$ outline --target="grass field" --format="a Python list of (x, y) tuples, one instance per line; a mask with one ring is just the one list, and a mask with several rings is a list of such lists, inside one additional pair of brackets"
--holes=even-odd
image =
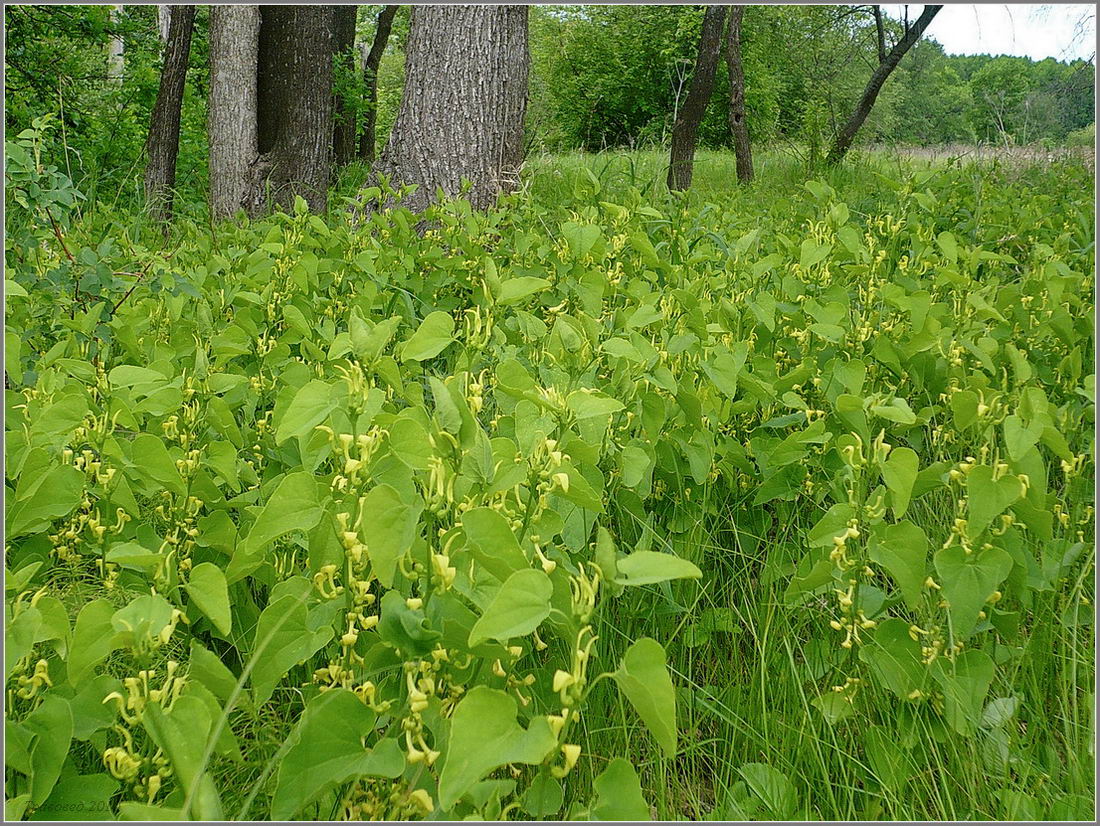
[[(797, 158), (762, 152), (754, 184), (737, 188), (731, 156), (701, 151), (689, 197), (666, 193), (661, 153), (640, 152), (532, 158), (520, 191), (487, 216), (450, 203), (423, 232), (400, 210), (352, 223), (341, 210), (211, 226), (185, 217), (164, 241), (138, 217), (69, 207), (63, 182), (28, 170), (9, 193), (6, 358), (8, 815), (249, 818), (952, 819), (1091, 819), (1094, 806), (1094, 223), (1092, 171), (1071, 157), (1033, 165), (910, 161), (869, 153), (808, 183)], [(354, 195), (363, 170), (349, 169), (336, 191)]]

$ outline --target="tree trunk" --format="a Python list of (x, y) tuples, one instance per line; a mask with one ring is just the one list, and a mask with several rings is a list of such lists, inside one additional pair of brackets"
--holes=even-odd
[[(121, 84), (123, 78), (125, 63), (123, 38), (116, 32), (112, 32), (109, 38), (107, 66), (107, 78), (110, 83)], [(111, 5), (108, 15), (112, 28), (116, 26), (123, 10), (123, 5)]]
[(741, 53), (741, 33), (743, 17), (745, 9), (745, 5), (732, 5), (730, 9), (726, 54), (730, 88), (729, 121), (734, 148), (737, 178), (744, 184), (753, 179), (753, 166), (750, 141), (747, 127), (745, 105), (745, 79)]
[[(355, 156), (356, 146), (356, 108), (346, 106), (344, 97), (337, 91), (334, 100), (333, 158), (335, 167), (341, 167), (351, 162)], [(334, 49), (337, 63), (349, 76), (355, 70), (354, 47), (356, 21), (358, 6), (354, 5), (334, 6)]]
[(364, 116), (364, 124), (359, 143), (359, 158), (371, 164), (375, 158), (377, 102), (378, 81), (377, 72), (391, 32), (393, 20), (399, 6), (387, 5), (379, 12), (375, 33), (372, 44), (364, 59), (363, 66), (363, 75), (366, 86), (366, 106)]
[[(400, 108), (388, 142), (374, 170), (377, 175), (385, 175), (394, 187), (416, 183), (418, 188), (401, 203), (416, 213), (426, 209), (440, 190), (447, 196), (464, 195), (475, 210), (489, 208), (499, 193), (516, 187), (523, 148), (523, 121), (526, 108), (529, 65), (527, 7), (521, 6), (418, 5), (412, 7), (410, 32), (406, 53), (406, 80)], [(467, 193), (462, 190), (464, 179), (472, 185)]]
[(834, 165), (841, 160), (850, 147), (858, 131), (870, 113), (875, 101), (885, 82), (906, 53), (919, 39), (932, 20), (943, 6), (939, 5), (926, 5), (917, 21), (907, 29), (904, 35), (874, 71), (853, 113), (838, 134), (835, 142), (827, 158), (827, 164)]
[(242, 209), (253, 210), (250, 170), (258, 155), (257, 132), (257, 61), (260, 25), (260, 8), (256, 5), (217, 5), (211, 7), (209, 36), (210, 68), (208, 119), (210, 206), (213, 219), (225, 218)]
[(167, 44), (169, 37), (169, 32), (171, 13), (171, 7), (167, 5), (157, 5), (158, 17), (158, 32), (162, 45)]
[(882, 64), (887, 59), (885, 32), (884, 23), (881, 11), (881, 7), (878, 5), (871, 6), (876, 28), (876, 39), (877, 53), (879, 64)]
[(261, 7), (258, 65), (258, 102), (257, 131), (260, 156), (253, 168), (253, 181), (260, 189), (261, 201), (287, 208), (292, 207), (296, 195), (301, 195), (312, 211), (323, 211), (327, 204), (327, 191), (332, 161), (333, 107), (332, 82), (334, 6), (271, 5)]
[(154, 220), (167, 221), (171, 218), (179, 140), (181, 109), (196, 11), (193, 5), (170, 7), (170, 31), (165, 47), (158, 94), (153, 108), (149, 133), (146, 143), (147, 161), (144, 177), (144, 187), (147, 206)]
[(719, 54), (722, 28), (726, 13), (726, 6), (707, 6), (703, 22), (698, 55), (687, 97), (683, 106), (678, 112), (672, 131), (670, 161), (667, 183), (670, 191), (683, 191), (690, 187), (693, 171), (694, 154), (699, 126), (702, 121), (713, 90), (715, 73)]

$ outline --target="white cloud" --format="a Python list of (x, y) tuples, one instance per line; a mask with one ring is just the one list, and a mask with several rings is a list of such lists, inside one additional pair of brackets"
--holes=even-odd
[[(1004, 54), (1030, 57), (1037, 60), (1052, 57), (1060, 60), (1089, 59), (1095, 56), (1095, 6), (1090, 4), (971, 4), (949, 3), (944, 6), (929, 26), (926, 36), (939, 42), (948, 54)], [(884, 6), (890, 16), (901, 20), (904, 6), (893, 4)], [(909, 5), (909, 20), (914, 21), (923, 9), (922, 5)]]

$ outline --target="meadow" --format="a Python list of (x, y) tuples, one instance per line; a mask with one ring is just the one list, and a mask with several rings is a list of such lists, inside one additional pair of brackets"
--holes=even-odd
[(214, 224), (187, 208), (165, 237), (137, 212), (83, 200), (64, 173), (42, 162), (35, 128), (8, 140), (5, 351), (7, 817), (11, 818), (236, 819), (1091, 819), (1094, 809), (1094, 220), (1092, 171), (1073, 157), (1038, 163), (919, 161), (870, 153), (808, 181), (797, 158), (762, 152), (754, 184), (738, 188), (728, 153), (698, 152), (691, 194), (669, 195), (659, 153), (547, 155), (527, 162), (522, 188), (485, 214), (451, 200), (417, 218), (403, 209), (362, 212), (363, 167), (345, 169), (327, 215), (294, 212)]

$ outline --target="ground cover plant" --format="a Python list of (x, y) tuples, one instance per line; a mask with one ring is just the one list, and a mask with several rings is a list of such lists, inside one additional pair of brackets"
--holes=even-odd
[(1091, 172), (1078, 162), (1016, 167), (859, 161), (816, 181), (767, 156), (753, 187), (731, 190), (732, 159), (701, 153), (691, 195), (667, 195), (657, 154), (548, 158), (530, 165), (522, 189), (485, 213), (450, 200), (417, 217), (400, 208), (352, 216), (336, 196), (326, 216), (296, 208), (258, 221), (178, 222), (166, 240), (135, 213), (81, 208), (81, 193), (39, 153), (51, 124), (42, 121), (7, 143), (5, 376), (7, 816), (128, 818), (1087, 819), (1093, 809), (1093, 217)]

